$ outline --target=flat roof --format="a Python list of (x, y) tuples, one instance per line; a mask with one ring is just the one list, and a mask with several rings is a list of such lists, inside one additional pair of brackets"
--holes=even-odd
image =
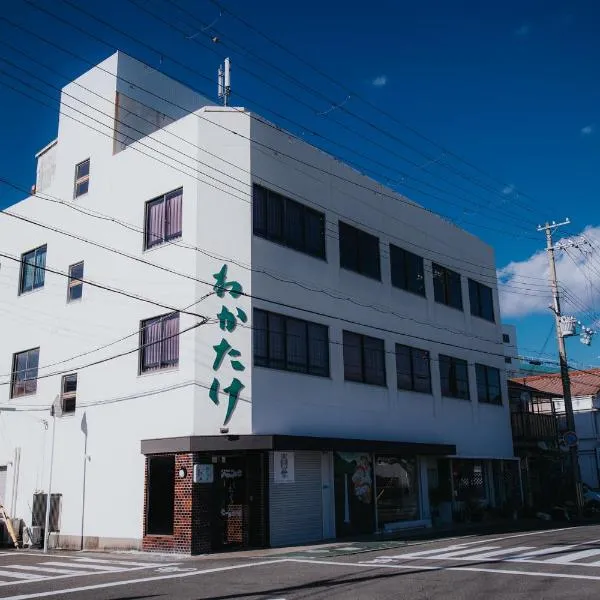
[(200, 452), (257, 451), (299, 451), (304, 450), (323, 451), (368, 452), (383, 454), (441, 455), (448, 456), (456, 454), (456, 446), (452, 444), (424, 443), (384, 440), (285, 435), (224, 435), (190, 436), (141, 440), (141, 453), (145, 455), (187, 452)]

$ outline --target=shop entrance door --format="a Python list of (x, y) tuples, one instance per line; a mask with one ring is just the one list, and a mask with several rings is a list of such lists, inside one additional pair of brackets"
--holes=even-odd
[(248, 542), (247, 519), (248, 511), (246, 486), (247, 482), (246, 463), (245, 457), (228, 457), (225, 462), (218, 462), (215, 466), (215, 474), (213, 486), (214, 499), (213, 530), (213, 545), (214, 550), (220, 550), (247, 546)]

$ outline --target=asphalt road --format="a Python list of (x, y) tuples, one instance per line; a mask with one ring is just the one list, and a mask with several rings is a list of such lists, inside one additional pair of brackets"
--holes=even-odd
[(226, 555), (192, 558), (170, 557), (142, 554), (57, 553), (46, 555), (30, 552), (7, 551), (0, 554), (0, 599), (21, 600), (40, 598), (95, 600), (179, 599), (184, 600), (289, 600), (312, 599), (342, 600), (365, 599), (457, 600), (496, 599), (597, 599), (600, 595), (600, 526), (581, 527), (495, 536), (475, 536), (414, 544), (390, 544), (385, 549), (378, 543), (345, 544), (326, 549), (296, 550), (289, 553), (258, 552), (253, 555)]

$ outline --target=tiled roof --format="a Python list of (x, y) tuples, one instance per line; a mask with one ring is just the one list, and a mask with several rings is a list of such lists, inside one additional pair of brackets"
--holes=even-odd
[[(584, 371), (570, 371), (571, 391), (572, 397), (593, 396), (597, 395), (600, 391), (600, 368), (598, 369), (591, 369)], [(562, 397), (563, 393), (560, 373), (552, 373), (516, 378), (510, 380), (551, 394), (556, 397)]]

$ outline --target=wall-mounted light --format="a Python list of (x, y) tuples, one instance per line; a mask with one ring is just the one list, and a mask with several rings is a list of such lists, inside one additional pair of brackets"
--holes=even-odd
[(185, 468), (181, 468), (180, 470), (179, 468), (178, 474), (179, 478), (184, 479), (187, 475), (187, 471)]

